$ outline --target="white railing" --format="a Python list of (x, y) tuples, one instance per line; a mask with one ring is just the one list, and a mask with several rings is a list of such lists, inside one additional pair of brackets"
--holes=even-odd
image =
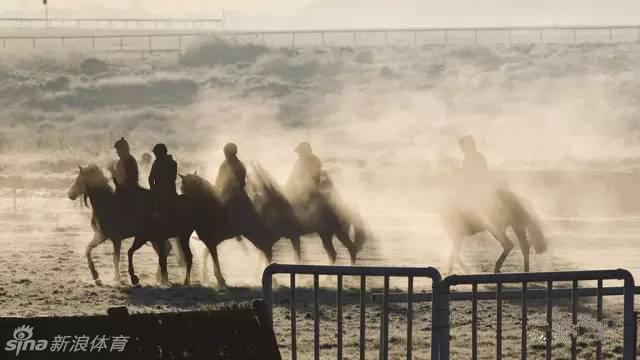
[(640, 25), (616, 25), (614, 26), (568, 26), (546, 27), (479, 27), (356, 29), (281, 30), (161, 32), (79, 35), (0, 35), (0, 49), (5, 50), (32, 48), (65, 48), (69, 47), (87, 49), (95, 51), (168, 51), (179, 52), (185, 49), (192, 40), (205, 37), (218, 36), (242, 43), (250, 43), (272, 47), (291, 47), (295, 48), (316, 47), (369, 47), (402, 45), (473, 44), (572, 43), (623, 43), (640, 42)]
[(23, 29), (111, 29), (138, 30), (180, 30), (191, 29), (224, 30), (224, 16), (220, 18), (185, 19), (177, 18), (76, 18), (64, 17), (40, 18), (0, 17), (0, 28)]

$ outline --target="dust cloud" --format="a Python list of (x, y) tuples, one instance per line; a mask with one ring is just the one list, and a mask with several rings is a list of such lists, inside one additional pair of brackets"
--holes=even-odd
[[(121, 136), (127, 137), (137, 157), (158, 142), (166, 142), (183, 172), (194, 171), (212, 180), (223, 157), (222, 145), (230, 140), (238, 144), (240, 159), (248, 164), (259, 162), (279, 181), (283, 183), (297, 156), (292, 150), (299, 141), (309, 141), (336, 183), (342, 195), (362, 212), (374, 235), (374, 248), (365, 261), (401, 264), (443, 264), (449, 246), (437, 216), (443, 192), (450, 183), (450, 167), (459, 165), (458, 137), (473, 133), (492, 170), (538, 210), (553, 240), (561, 249), (575, 246), (583, 235), (593, 240), (593, 219), (607, 223), (598, 229), (618, 228), (619, 219), (631, 219), (619, 236), (626, 245), (636, 229), (634, 220), (640, 213), (637, 191), (640, 142), (638, 83), (640, 46), (636, 44), (604, 45), (423, 46), (362, 50), (350, 48), (290, 50), (272, 49), (208, 39), (192, 47), (178, 59), (167, 55), (100, 55), (107, 71), (90, 74), (80, 65), (92, 56), (81, 53), (4, 53), (0, 55), (0, 190), (4, 215), (11, 212), (14, 187), (21, 203), (43, 198), (53, 203), (67, 201), (63, 196), (74, 179), (76, 165), (94, 163), (103, 167), (114, 158), (112, 143)], [(222, 264), (238, 270), (246, 257), (236, 244), (228, 244)], [(308, 261), (324, 263), (326, 259), (317, 240), (308, 240)], [(569, 262), (542, 260), (540, 267), (589, 267), (588, 258)], [(499, 255), (499, 244), (485, 239), (482, 246)], [(511, 254), (511, 268), (518, 268), (522, 258)], [(289, 249), (276, 261), (291, 261)], [(83, 220), (88, 241), (89, 224)], [(67, 224), (77, 230), (81, 225)]]

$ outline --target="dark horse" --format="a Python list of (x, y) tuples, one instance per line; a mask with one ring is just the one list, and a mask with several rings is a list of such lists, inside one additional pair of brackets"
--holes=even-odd
[[(205, 243), (207, 251), (212, 255), (214, 266), (214, 273), (220, 286), (227, 286), (221, 271), (218, 256), (217, 245), (225, 240), (234, 238), (245, 237), (258, 249), (264, 254), (269, 263), (272, 259), (272, 247), (278, 239), (265, 224), (248, 198), (241, 198), (236, 205), (236, 209), (242, 216), (242, 222), (232, 223), (230, 215), (220, 201), (213, 184), (195, 174), (180, 175), (182, 182), (182, 193), (194, 199), (196, 206), (196, 213), (194, 219), (196, 223), (196, 232), (201, 241)], [(189, 247), (189, 238), (181, 239), (181, 246), (187, 265), (187, 276), (189, 276), (192, 262), (192, 254)]]
[(115, 193), (101, 169), (93, 165), (85, 168), (80, 167), (79, 174), (68, 193), (68, 197), (73, 200), (83, 195), (85, 203), (89, 200), (92, 208), (92, 215), (91, 224), (94, 231), (94, 237), (87, 247), (86, 254), (88, 262), (94, 281), (99, 284), (100, 280), (91, 257), (91, 250), (108, 239), (112, 240), (114, 248), (115, 281), (119, 281), (119, 264), (121, 244), (124, 239), (134, 237), (134, 241), (128, 252), (128, 268), (132, 284), (136, 286), (139, 282), (133, 266), (133, 254), (149, 240), (159, 256), (160, 281), (164, 284), (168, 284), (167, 257), (170, 249), (167, 239), (176, 237), (183, 241), (189, 239), (195, 228), (194, 215), (195, 205), (186, 197), (180, 196), (176, 204), (177, 208), (170, 224), (160, 223), (150, 217), (154, 210), (150, 190), (140, 189), (136, 199), (137, 208), (135, 213), (143, 215), (129, 221), (124, 221), (116, 208)]
[[(355, 264), (358, 253), (363, 246), (367, 236), (359, 213), (345, 207), (337, 196), (332, 185), (327, 186), (330, 190), (313, 197), (309, 202), (290, 202), (283, 192), (269, 174), (258, 164), (253, 164), (253, 171), (247, 183), (248, 193), (257, 211), (265, 224), (277, 238), (288, 238), (292, 243), (297, 261), (301, 261), (302, 255), (300, 240), (301, 236), (315, 233), (319, 234), (320, 238), (332, 264), (336, 261), (337, 254), (332, 241), (334, 234), (350, 253), (351, 264)], [(203, 278), (206, 278), (207, 251), (203, 255)], [(355, 242), (351, 240), (350, 231), (353, 226)]]
[(454, 261), (458, 263), (467, 274), (471, 271), (463, 262), (460, 255), (461, 245), (464, 238), (487, 230), (502, 245), (503, 251), (495, 265), (494, 272), (499, 273), (503, 263), (514, 246), (505, 232), (510, 226), (518, 238), (524, 259), (524, 271), (529, 272), (529, 258), (531, 244), (537, 253), (544, 253), (547, 249), (546, 239), (544, 235), (540, 221), (531, 207), (526, 205), (514, 194), (509, 190), (500, 188), (489, 191), (479, 199), (476, 195), (470, 200), (463, 200), (458, 196), (454, 197), (458, 200), (450, 199), (442, 212), (441, 216), (448, 235), (453, 242), (453, 247), (451, 251), (449, 262), (449, 273), (453, 270)]

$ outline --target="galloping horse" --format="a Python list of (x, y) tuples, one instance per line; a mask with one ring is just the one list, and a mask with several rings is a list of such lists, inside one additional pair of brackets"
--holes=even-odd
[(505, 231), (510, 226), (518, 238), (524, 259), (524, 271), (529, 272), (529, 260), (530, 246), (532, 245), (536, 253), (544, 253), (547, 249), (547, 245), (540, 221), (531, 206), (525, 206), (521, 200), (510, 190), (499, 188), (491, 190), (481, 199), (474, 195), (471, 200), (462, 201), (450, 199), (441, 214), (442, 221), (449, 237), (453, 242), (453, 247), (450, 254), (449, 265), (449, 273), (453, 270), (454, 262), (458, 263), (466, 273), (470, 272), (469, 268), (463, 263), (460, 254), (462, 240), (466, 237), (485, 231), (489, 232), (502, 246), (503, 250), (494, 267), (494, 272), (499, 273), (503, 263), (514, 246)]
[(90, 270), (95, 282), (100, 285), (99, 275), (95, 268), (91, 255), (92, 249), (108, 239), (112, 240), (114, 248), (113, 260), (115, 271), (114, 281), (120, 282), (119, 264), (121, 245), (124, 239), (134, 237), (134, 241), (128, 252), (128, 267), (132, 284), (136, 286), (139, 282), (133, 266), (133, 253), (150, 240), (159, 257), (160, 281), (164, 284), (168, 284), (167, 258), (170, 247), (167, 239), (174, 237), (189, 239), (195, 228), (195, 224), (193, 220), (195, 208), (190, 200), (182, 195), (178, 200), (176, 213), (171, 224), (160, 224), (152, 219), (150, 214), (154, 212), (150, 191), (140, 188), (136, 203), (139, 207), (137, 213), (142, 213), (143, 217), (124, 221), (119, 214), (115, 200), (115, 193), (101, 169), (94, 165), (85, 168), (79, 167), (79, 174), (68, 193), (68, 197), (73, 201), (82, 195), (86, 205), (88, 199), (91, 204), (92, 212), (91, 225), (94, 231), (93, 239), (86, 248), (86, 254)]
[[(242, 223), (232, 223), (229, 214), (219, 199), (213, 184), (195, 174), (180, 175), (182, 182), (181, 188), (184, 195), (191, 197), (195, 201), (196, 209), (195, 219), (196, 223), (196, 232), (201, 241), (205, 243), (207, 251), (212, 255), (214, 264), (214, 273), (220, 286), (226, 286), (226, 282), (221, 272), (218, 256), (217, 245), (225, 240), (234, 238), (245, 237), (258, 249), (264, 254), (269, 263), (272, 259), (272, 247), (278, 239), (265, 224), (249, 200), (241, 201), (238, 205), (243, 216)], [(192, 254), (189, 247), (189, 238), (181, 238), (180, 244), (187, 264), (187, 276), (189, 275), (192, 263)]]
[[(326, 193), (313, 197), (309, 203), (290, 202), (270, 175), (259, 165), (259, 164), (254, 163), (252, 173), (247, 184), (247, 191), (254, 205), (262, 220), (278, 240), (282, 238), (288, 238), (292, 243), (296, 257), (296, 261), (300, 262), (302, 258), (300, 240), (301, 236), (315, 233), (319, 234), (320, 238), (332, 264), (336, 262), (337, 254), (332, 242), (334, 234), (350, 253), (351, 264), (355, 264), (358, 253), (362, 248), (367, 237), (361, 217), (357, 212), (338, 204), (339, 200), (331, 198), (332, 194)], [(203, 254), (203, 279), (206, 278), (208, 254), (207, 250)], [(352, 241), (349, 233), (352, 226), (354, 231), (354, 241)], [(214, 265), (216, 261), (214, 256)]]

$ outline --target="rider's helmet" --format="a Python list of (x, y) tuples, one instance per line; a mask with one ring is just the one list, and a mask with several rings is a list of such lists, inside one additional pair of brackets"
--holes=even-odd
[(475, 141), (472, 135), (466, 135), (460, 139), (458, 143), (461, 149), (465, 150), (470, 149), (475, 149), (476, 147)]
[(311, 146), (308, 142), (300, 142), (296, 147), (294, 151), (299, 154), (302, 155), (308, 155), (313, 153)]
[(228, 143), (224, 146), (223, 150), (226, 157), (232, 156), (237, 154), (238, 151), (237, 148), (236, 144), (232, 143)]
[(121, 137), (120, 139), (115, 142), (114, 147), (116, 149), (129, 150), (129, 146), (128, 142), (123, 138), (125, 137)]
[(162, 143), (159, 143), (154, 146), (153, 150), (152, 150), (155, 155), (158, 156), (166, 155), (168, 152), (167, 146), (166, 145)]

